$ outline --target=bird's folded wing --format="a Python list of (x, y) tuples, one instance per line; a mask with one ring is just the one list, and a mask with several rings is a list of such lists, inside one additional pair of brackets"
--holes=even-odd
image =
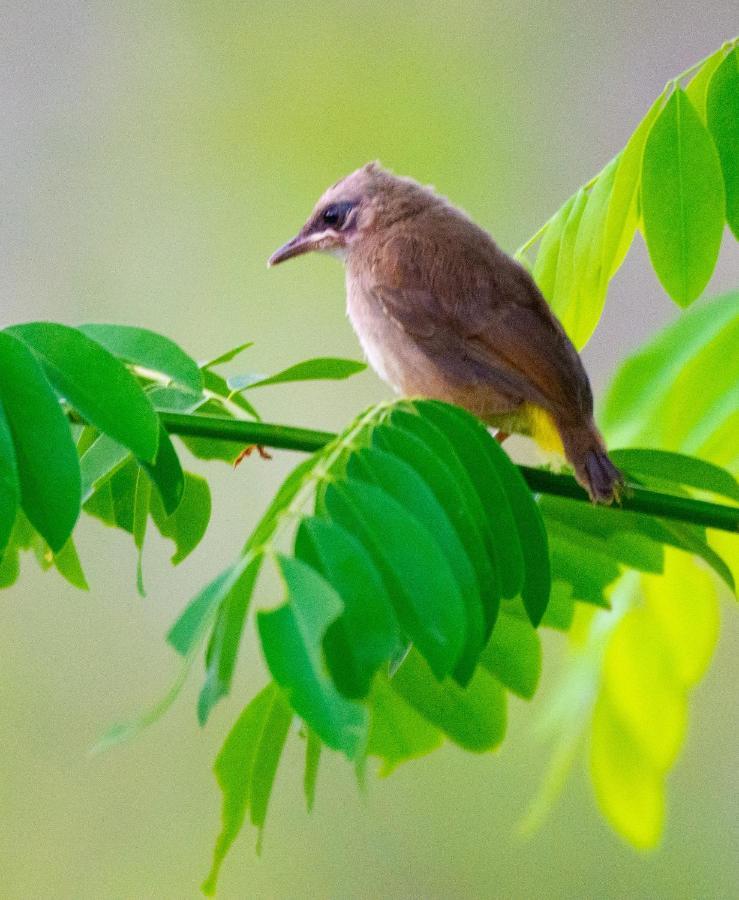
[(460, 297), (457, 303), (441, 303), (432, 291), (418, 288), (401, 288), (375, 284), (372, 291), (387, 316), (408, 334), (425, 354), (452, 379), (465, 384), (483, 382), (509, 397), (535, 403), (553, 412), (569, 415), (587, 411), (592, 402), (588, 381), (576, 352), (546, 308), (539, 309), (536, 302), (522, 304), (510, 299), (498, 301), (492, 296)]

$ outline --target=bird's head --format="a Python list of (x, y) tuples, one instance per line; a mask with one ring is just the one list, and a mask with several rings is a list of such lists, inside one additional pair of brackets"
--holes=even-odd
[(368, 234), (403, 217), (418, 205), (421, 195), (427, 196), (427, 192), (412, 180), (397, 177), (373, 162), (366, 165), (337, 182), (323, 194), (307, 221), (295, 237), (275, 252), (267, 262), (270, 267), (293, 257), (312, 251), (324, 251), (345, 260), (355, 246), (359, 246)]

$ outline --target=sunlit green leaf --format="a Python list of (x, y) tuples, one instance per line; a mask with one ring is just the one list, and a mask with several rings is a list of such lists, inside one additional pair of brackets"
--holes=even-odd
[(549, 301), (553, 297), (555, 288), (559, 255), (563, 232), (576, 198), (575, 194), (564, 203), (547, 224), (546, 228), (540, 242), (532, 272), (533, 277), (542, 293)]
[(720, 157), (724, 181), (726, 200), (726, 219), (735, 237), (739, 237), (739, 48), (735, 47), (724, 59), (711, 78), (707, 99), (707, 118), (709, 130), (714, 140)]
[(0, 397), (13, 439), (23, 509), (34, 527), (55, 551), (61, 550), (69, 537), (79, 514), (81, 494), (79, 461), (68, 423), (40, 365), (25, 344), (7, 332), (0, 332)]
[(200, 394), (203, 385), (201, 374), (196, 362), (189, 357), (180, 347), (168, 338), (146, 329), (124, 325), (104, 324), (85, 324), (77, 329), (106, 348), (109, 352), (128, 363), (140, 366), (166, 375), (174, 382), (196, 394)]
[(680, 306), (687, 306), (699, 296), (710, 279), (719, 253), (724, 219), (724, 187), (719, 158), (712, 139), (684, 92), (678, 88), (673, 93), (653, 124), (644, 149), (641, 198), (645, 238), (653, 266), (665, 290)]
[(610, 279), (621, 265), (631, 245), (639, 219), (638, 200), (641, 182), (642, 164), (645, 144), (651, 129), (664, 104), (664, 93), (655, 102), (634, 131), (621, 154), (614, 179), (603, 238), (602, 255), (602, 270), (606, 279)]
[(545, 295), (556, 315), (567, 329), (568, 314), (570, 306), (577, 300), (577, 274), (575, 270), (575, 247), (580, 225), (588, 200), (588, 195), (582, 187), (575, 195), (573, 202), (563, 226), (558, 252), (556, 270), (553, 289), (550, 295)]
[(28, 345), (42, 362), (49, 379), (59, 394), (91, 424), (131, 450), (137, 457), (153, 462), (158, 448), (159, 424), (153, 409), (138, 382), (122, 363), (101, 346), (74, 328), (50, 322), (36, 322), (12, 327), (9, 331)]
[(264, 655), (273, 678), (285, 690), (291, 706), (315, 731), (324, 743), (354, 758), (365, 743), (368, 719), (365, 707), (342, 696), (327, 676), (322, 662), (322, 640), (327, 628), (342, 611), (342, 601), (327, 581), (300, 560), (279, 556), (279, 566), (287, 591), (287, 602), (277, 609), (258, 613), (257, 619)]
[(254, 342), (250, 341), (238, 345), (230, 350), (223, 353), (207, 361), (200, 364), (200, 369), (211, 369), (227, 363), (231, 361), (247, 349), (253, 346)]
[(684, 314), (621, 365), (604, 399), (599, 418), (610, 444), (617, 447), (641, 446), (680, 451), (685, 449), (664, 424), (664, 406), (679, 406), (682, 414), (681, 434), (686, 437), (698, 426), (709, 411), (704, 383), (682, 382), (680, 393), (676, 397), (675, 384), (690, 360), (700, 356), (703, 361), (699, 376), (709, 372), (731, 378), (739, 369), (739, 359), (736, 354), (719, 357), (713, 350), (713, 346), (725, 346), (726, 341), (738, 340), (739, 318), (739, 293), (733, 292), (700, 305)]
[(216, 844), (212, 868), (202, 888), (206, 895), (214, 895), (219, 871), (225, 855), (241, 829), (248, 811), (253, 825), (262, 830), (265, 821), (268, 803), (277, 767), (288, 732), (292, 714), (278, 687), (272, 682), (258, 694), (244, 710), (231, 731), (216, 760), (215, 773), (223, 794), (222, 829)]
[(53, 564), (65, 580), (73, 586), (81, 590), (90, 590), (73, 540), (71, 536), (62, 549), (53, 555)]
[(726, 49), (722, 46), (704, 61), (702, 66), (685, 87), (685, 93), (704, 123), (707, 119), (707, 98), (709, 87), (714, 73), (721, 63), (726, 55)]

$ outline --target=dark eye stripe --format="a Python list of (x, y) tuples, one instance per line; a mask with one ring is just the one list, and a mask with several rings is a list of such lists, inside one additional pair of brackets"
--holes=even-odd
[(342, 227), (348, 214), (352, 208), (353, 204), (349, 202), (333, 204), (325, 208), (322, 214), (321, 219), (324, 224), (330, 227)]

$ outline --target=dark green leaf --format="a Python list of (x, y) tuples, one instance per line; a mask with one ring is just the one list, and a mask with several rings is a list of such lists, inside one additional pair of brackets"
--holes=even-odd
[(726, 219), (735, 237), (739, 240), (739, 48), (735, 47), (723, 60), (714, 73), (709, 85), (707, 99), (707, 118), (708, 126), (718, 151), (723, 172), (726, 200)]
[(247, 349), (253, 346), (253, 342), (245, 342), (228, 351), (218, 356), (200, 364), (200, 369), (210, 369), (222, 365), (231, 361)]
[(180, 347), (168, 338), (146, 329), (124, 325), (102, 324), (87, 324), (79, 326), (79, 330), (104, 347), (112, 354), (130, 364), (137, 365), (166, 375), (174, 382), (196, 394), (200, 394), (203, 386), (201, 373), (196, 362), (189, 357)]
[(137, 557), (137, 585), (138, 593), (142, 598), (146, 596), (143, 577), (143, 550), (147, 526), (151, 492), (151, 483), (140, 466), (136, 471), (135, 489), (134, 494), (132, 532), (135, 546), (138, 552)]
[(325, 673), (322, 658), (322, 640), (328, 627), (342, 611), (341, 598), (321, 576), (300, 560), (279, 556), (278, 561), (287, 591), (287, 602), (275, 610), (259, 613), (257, 619), (264, 655), (273, 678), (286, 692), (291, 706), (315, 731), (324, 743), (354, 759), (366, 741), (367, 713), (365, 707), (342, 697)]
[(306, 804), (308, 812), (312, 811), (314, 803), (318, 771), (322, 745), (320, 739), (311, 728), (305, 725), (306, 737), (306, 752), (303, 787), (306, 800)]
[(426, 529), (446, 558), (462, 597), (466, 610), (465, 646), (455, 674), (464, 683), (469, 680), (485, 641), (485, 619), (480, 594), (480, 586), (464, 545), (446, 513), (429, 486), (413, 467), (400, 458), (375, 447), (368, 447), (355, 452), (349, 461), (347, 472), (349, 477), (374, 483), (390, 495)]
[(25, 344), (6, 332), (0, 332), (0, 397), (13, 438), (18, 475), (20, 481), (22, 506), (30, 521), (55, 552), (61, 550), (69, 537), (79, 514), (81, 495), (79, 461), (68, 423), (41, 367)]
[(250, 555), (238, 561), (232, 569), (230, 578), (221, 585), (218, 609), (206, 656), (206, 678), (198, 700), (198, 718), (203, 726), (217, 702), (223, 697), (228, 695), (233, 677), (245, 620), (263, 557)]
[(574, 598), (604, 608), (610, 608), (604, 590), (619, 577), (620, 571), (618, 564), (609, 556), (589, 549), (587, 554), (583, 554), (580, 542), (565, 537), (563, 528), (550, 531), (549, 541), (551, 560), (552, 578), (571, 584)]
[(529, 622), (505, 613), (501, 613), (491, 638), (480, 659), (481, 664), (486, 668), (507, 688), (525, 699), (530, 699), (535, 692), (541, 671), (541, 643), (535, 630)]
[(54, 554), (53, 563), (55, 567), (66, 581), (75, 587), (81, 590), (90, 590), (85, 577), (73, 539), (71, 537), (64, 546), (58, 553)]
[(180, 504), (184, 490), (184, 474), (178, 457), (171, 440), (165, 429), (160, 424), (160, 432), (159, 445), (155, 462), (152, 464), (142, 461), (143, 466), (152, 482), (156, 485), (159, 496), (166, 512), (171, 515), (176, 511)]
[(379, 573), (363, 546), (338, 524), (310, 517), (302, 522), (295, 540), (295, 554), (326, 579), (340, 596), (344, 608), (338, 618), (328, 626), (323, 642), (326, 663), (334, 683), (345, 696), (355, 699), (368, 696), (374, 673), (392, 657), (399, 645), (399, 628), (395, 614)]
[(683, 454), (654, 449), (623, 449), (612, 451), (610, 455), (616, 465), (625, 472), (647, 480), (647, 484), (655, 482), (683, 485), (719, 494), (739, 501), (739, 484), (734, 476), (725, 469), (700, 459)]
[(106, 435), (102, 434), (85, 450), (81, 457), (80, 462), (82, 485), (82, 504), (88, 504), (92, 497), (101, 490), (106, 483), (131, 460), (131, 454), (127, 449)]
[(206, 895), (214, 895), (219, 870), (226, 854), (242, 827), (247, 811), (250, 811), (252, 823), (261, 830), (264, 826), (268, 802), (277, 768), (287, 735), (292, 715), (278, 687), (272, 682), (256, 696), (244, 710), (231, 731), (216, 760), (215, 773), (223, 794), (222, 829), (216, 844), (212, 868), (202, 888)]
[(372, 442), (408, 462), (422, 476), (453, 524), (476, 573), (485, 619), (485, 641), (491, 632), (499, 607), (500, 587), (486, 550), (486, 540), (492, 540), (482, 504), (466, 471), (459, 461), (452, 444), (439, 429), (417, 414), (396, 410), (389, 420), (391, 427), (385, 424), (373, 429)]
[(12, 434), (0, 399), (0, 559), (1, 561), (13, 528), (20, 499), (20, 485)]
[(251, 375), (233, 377), (228, 379), (227, 383), (231, 391), (239, 391), (256, 387), (282, 383), (310, 380), (341, 380), (366, 369), (366, 364), (358, 361), (336, 358), (315, 358), (292, 366), (272, 376), (266, 377)]
[(524, 564), (523, 551), (508, 497), (499, 472), (485, 448), (486, 439), (493, 440), (474, 418), (445, 404), (421, 401), (414, 404), (420, 414), (441, 430), (454, 445), (455, 451), (465, 470), (472, 481), (487, 517), (489, 539), (487, 549), (499, 579), (502, 597), (513, 597), (520, 592), (524, 577)]
[(479, 752), (493, 749), (503, 740), (506, 726), (506, 705), (505, 694), (499, 682), (483, 666), (478, 666), (470, 683), (463, 688), (450, 678), (439, 683), (419, 654), (413, 648), (390, 682), (394, 690), (426, 719), (459, 745), (470, 751)]
[(175, 552), (171, 559), (173, 565), (178, 565), (195, 549), (205, 535), (211, 514), (211, 496), (207, 480), (186, 471), (184, 475), (184, 490), (180, 504), (172, 515), (167, 515), (157, 492), (152, 493), (151, 504), (152, 517), (161, 535), (172, 540), (175, 545)]
[(388, 775), (401, 763), (427, 754), (438, 748), (443, 742), (443, 734), (402, 698), (392, 687), (386, 677), (377, 677), (374, 682), (371, 709), (371, 721), (367, 753), (383, 760), (382, 775)]
[(415, 643), (439, 678), (452, 673), (458, 662), (466, 640), (466, 608), (448, 563), (435, 541), (424, 526), (385, 491), (372, 485), (352, 479), (329, 483), (325, 496), (325, 502), (329, 515), (363, 543), (380, 571), (402, 627), (409, 639)]
[(101, 346), (73, 328), (49, 322), (37, 322), (13, 327), (9, 331), (27, 344), (42, 361), (49, 379), (59, 394), (91, 424), (131, 450), (138, 457), (150, 461), (155, 460), (159, 436), (159, 423), (152, 407), (136, 379), (123, 364)]
[(686, 307), (699, 296), (710, 279), (719, 253), (724, 221), (724, 187), (719, 158), (712, 139), (684, 92), (676, 89), (652, 126), (644, 149), (641, 198), (645, 238), (653, 266), (665, 290), (681, 306)]

